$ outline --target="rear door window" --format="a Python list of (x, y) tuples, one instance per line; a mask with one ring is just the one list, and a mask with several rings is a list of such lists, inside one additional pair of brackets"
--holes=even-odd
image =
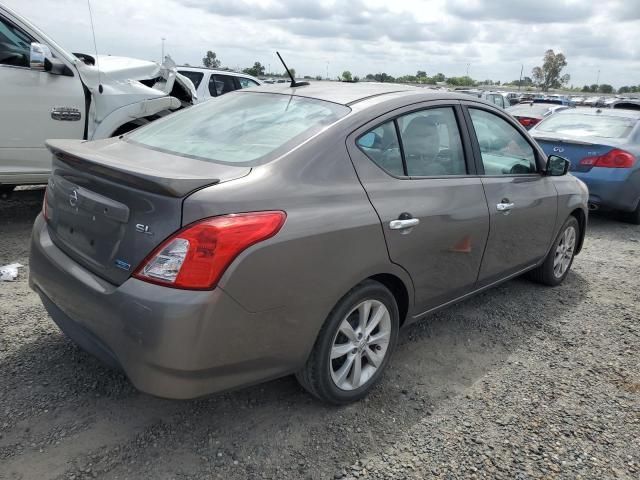
[(394, 120), (390, 120), (359, 137), (356, 144), (375, 163), (390, 174), (397, 176), (419, 177), (438, 176), (467, 175), (467, 170), (461, 138), (453, 107), (443, 107), (424, 110), (401, 116)]
[(433, 176), (466, 175), (467, 171), (461, 139), (453, 108), (452, 107), (428, 109), (397, 118), (401, 136), (408, 176)]
[(216, 75), (211, 75), (209, 83), (209, 89), (211, 96), (219, 96), (224, 94), (236, 90), (234, 80), (232, 76), (215, 74)]
[(357, 140), (357, 144), (364, 153), (380, 167), (392, 175), (401, 176), (405, 174), (395, 123), (394, 121), (388, 121), (363, 135)]

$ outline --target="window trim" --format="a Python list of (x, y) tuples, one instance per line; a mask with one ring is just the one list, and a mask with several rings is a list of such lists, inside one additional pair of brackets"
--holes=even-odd
[[(462, 104), (463, 113), (466, 121), (468, 134), (472, 144), (472, 149), (476, 167), (477, 175), (486, 178), (503, 178), (516, 177), (520, 178), (531, 177), (539, 177), (544, 176), (545, 166), (546, 162), (542, 161), (544, 157), (539, 146), (533, 143), (527, 135), (522, 133), (523, 127), (518, 123), (513, 121), (505, 112), (500, 110), (497, 106), (492, 108), (482, 103), (469, 102), (466, 99)], [(532, 149), (534, 153), (537, 171), (533, 173), (490, 175), (485, 174), (484, 165), (480, 148), (471, 116), (469, 110), (474, 109), (481, 110), (499, 117), (513, 127), (523, 138)]]
[[(473, 147), (467, 127), (467, 123), (459, 100), (435, 100), (428, 102), (423, 102), (404, 106), (388, 112), (361, 126), (353, 137), (352, 141), (356, 149), (361, 153), (375, 166), (390, 177), (401, 180), (444, 179), (467, 178), (478, 176)], [(407, 168), (402, 139), (397, 119), (415, 113), (423, 111), (444, 108), (450, 108), (453, 112), (458, 129), (466, 169), (466, 173), (461, 175), (449, 175), (415, 176), (407, 175)], [(389, 122), (393, 122), (399, 145), (403, 169), (406, 175), (400, 176), (396, 175), (384, 169), (368, 155), (364, 152), (358, 143), (359, 139), (371, 131)]]

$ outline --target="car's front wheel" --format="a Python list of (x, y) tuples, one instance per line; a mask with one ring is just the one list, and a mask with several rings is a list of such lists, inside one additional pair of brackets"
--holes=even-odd
[(295, 375), (305, 389), (321, 400), (336, 404), (353, 402), (366, 396), (379, 379), (387, 364), (396, 344), (399, 327), (399, 311), (394, 297), (386, 287), (375, 281), (367, 280), (354, 288), (336, 305), (328, 317), (320, 332), (310, 356), (302, 370)]
[(580, 227), (578, 221), (574, 216), (570, 216), (566, 221), (556, 239), (544, 262), (538, 267), (529, 273), (530, 278), (537, 282), (552, 286), (556, 286), (563, 282), (567, 275), (573, 262), (577, 246), (580, 233)]

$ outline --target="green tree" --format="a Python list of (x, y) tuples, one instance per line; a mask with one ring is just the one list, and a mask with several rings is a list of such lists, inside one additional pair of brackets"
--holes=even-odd
[(581, 91), (584, 92), (589, 92), (591, 91), (589, 86), (588, 85), (584, 85)]
[(438, 73), (433, 77), (436, 83), (437, 82), (444, 82), (446, 78), (444, 74), (442, 73)]
[(257, 77), (265, 75), (265, 67), (259, 62), (255, 62), (253, 66), (254, 67), (246, 68), (243, 71), (243, 72), (253, 76)]
[(419, 79), (426, 79), (427, 77), (427, 73), (424, 71), (419, 70), (418, 72), (417, 70), (416, 77)]
[(589, 91), (593, 93), (596, 93), (598, 90), (598, 86), (597, 84), (593, 84), (589, 87)]
[(600, 86), (599, 84), (598, 92), (607, 94), (614, 93), (614, 89), (611, 85), (607, 84), (601, 84)]
[[(378, 73), (372, 76), (375, 81), (384, 83), (385, 82), (393, 82), (395, 81), (394, 77), (391, 76), (383, 72), (384, 73)], [(369, 75), (367, 75), (367, 78), (369, 78)]]
[(447, 83), (453, 86), (474, 86), (476, 83), (471, 77), (467, 76), (463, 76), (461, 77), (450, 77), (446, 79)]
[(628, 86), (623, 86), (618, 89), (618, 93), (623, 94), (629, 93), (631, 92), (631, 88)]
[(209, 68), (219, 68), (221, 64), (220, 60), (217, 57), (215, 52), (209, 50), (209, 51), (206, 52), (206, 56), (202, 59), (202, 63), (204, 67)]
[(350, 71), (345, 71), (342, 73), (341, 80), (344, 82), (351, 82), (354, 80)]
[(542, 66), (535, 67), (532, 71), (532, 76), (536, 85), (544, 91), (554, 88), (559, 88), (568, 83), (570, 79), (569, 74), (561, 75), (563, 68), (567, 66), (566, 57), (561, 53), (555, 53), (551, 48), (545, 52)]

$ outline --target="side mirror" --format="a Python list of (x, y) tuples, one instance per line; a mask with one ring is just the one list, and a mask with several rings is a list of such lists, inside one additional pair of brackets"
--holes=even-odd
[(555, 155), (550, 155), (547, 160), (546, 173), (549, 176), (561, 176), (566, 175), (569, 170), (570, 165), (570, 161), (565, 158)]
[(30, 52), (29, 65), (31, 69), (41, 71), (45, 71), (45, 60), (52, 57), (51, 52), (48, 46), (39, 43), (33, 42), (30, 45)]

